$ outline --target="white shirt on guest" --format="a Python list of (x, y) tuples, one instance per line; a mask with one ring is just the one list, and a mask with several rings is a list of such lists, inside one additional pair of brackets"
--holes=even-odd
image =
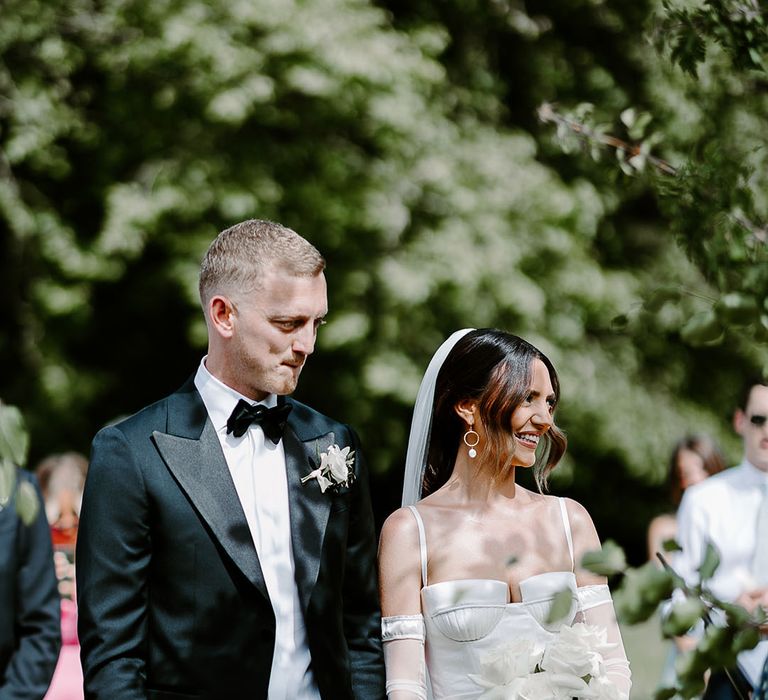
[[(752, 561), (756, 546), (756, 523), (764, 492), (768, 485), (768, 475), (745, 460), (739, 466), (727, 469), (685, 490), (677, 516), (678, 528), (677, 540), (683, 549), (674, 559), (676, 571), (689, 583), (697, 583), (699, 576), (697, 570), (702, 561), (708, 540), (716, 547), (720, 556), (720, 565), (706, 585), (715, 596), (726, 601), (734, 601), (743, 592), (757, 587), (752, 571)], [(768, 640), (763, 639), (756, 648), (739, 654), (739, 663), (754, 685), (758, 682), (768, 651)]]
[[(276, 636), (269, 683), (268, 700), (317, 700), (320, 696), (310, 666), (311, 658), (295, 580), (295, 568), (291, 541), (288, 491), (285, 456), (282, 439), (277, 445), (265, 437), (261, 427), (253, 423), (240, 439), (226, 432), (227, 421), (238, 401), (242, 399), (254, 403), (217, 379), (206, 369), (204, 356), (194, 380), (217, 434), (251, 533), (276, 619)], [(277, 404), (277, 396), (271, 395), (261, 402), (271, 408)]]

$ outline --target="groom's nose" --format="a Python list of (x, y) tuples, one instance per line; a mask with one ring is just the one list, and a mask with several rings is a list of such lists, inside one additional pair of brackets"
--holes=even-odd
[(312, 323), (307, 323), (297, 330), (293, 338), (292, 349), (294, 353), (307, 356), (313, 353), (316, 337), (316, 329)]

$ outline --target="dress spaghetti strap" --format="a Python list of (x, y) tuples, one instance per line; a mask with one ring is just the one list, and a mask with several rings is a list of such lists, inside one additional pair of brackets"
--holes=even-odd
[(573, 544), (571, 528), (564, 497), (558, 498), (562, 518), (569, 551), (571, 563), (571, 571), (575, 571), (574, 549)]
[(421, 517), (417, 509), (414, 505), (407, 506), (412, 513), (417, 523), (419, 539), (422, 577), (422, 587), (427, 586), (427, 551), (425, 531), (424, 525)]

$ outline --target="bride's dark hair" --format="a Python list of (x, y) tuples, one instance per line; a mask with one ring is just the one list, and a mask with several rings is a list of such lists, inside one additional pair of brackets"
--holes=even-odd
[[(546, 365), (554, 392), (556, 405), (560, 395), (559, 381), (553, 365), (543, 353), (522, 338), (496, 329), (478, 329), (468, 333), (458, 341), (446, 358), (437, 376), (430, 442), (422, 492), (424, 498), (446, 483), (452, 471), (465, 426), (454, 409), (461, 400), (476, 399), (487, 438), (478, 455), (484, 462), (496, 465), (494, 477), (503, 475), (511, 467), (512, 454), (509, 448), (513, 412), (527, 397), (531, 387), (533, 361), (539, 359)], [(567, 443), (565, 435), (553, 424), (542, 437), (534, 473), (538, 488), (544, 491), (548, 475), (563, 456)]]

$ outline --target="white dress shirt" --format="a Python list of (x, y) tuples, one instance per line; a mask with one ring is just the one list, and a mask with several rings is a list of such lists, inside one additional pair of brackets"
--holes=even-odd
[[(265, 437), (261, 427), (253, 423), (240, 439), (226, 432), (227, 419), (240, 399), (254, 403), (214, 377), (207, 369), (203, 358), (194, 380), (217, 434), (251, 533), (276, 619), (276, 636), (269, 683), (268, 700), (317, 700), (320, 696), (310, 667), (311, 659), (307, 643), (306, 630), (299, 602), (290, 532), (289, 505), (285, 457), (282, 439), (277, 445)], [(277, 396), (271, 395), (261, 402), (268, 407), (276, 406)]]
[[(757, 587), (752, 571), (752, 561), (756, 545), (756, 522), (764, 491), (768, 484), (768, 475), (745, 460), (740, 465), (716, 474), (697, 484), (686, 489), (678, 512), (678, 541), (682, 548), (675, 558), (675, 567), (687, 583), (698, 582), (697, 570), (702, 561), (707, 542), (711, 542), (719, 552), (720, 564), (707, 586), (714, 595), (726, 601), (734, 601), (743, 592)], [(755, 649), (741, 653), (738, 659), (754, 686), (758, 680), (768, 653), (768, 641), (764, 638)]]

